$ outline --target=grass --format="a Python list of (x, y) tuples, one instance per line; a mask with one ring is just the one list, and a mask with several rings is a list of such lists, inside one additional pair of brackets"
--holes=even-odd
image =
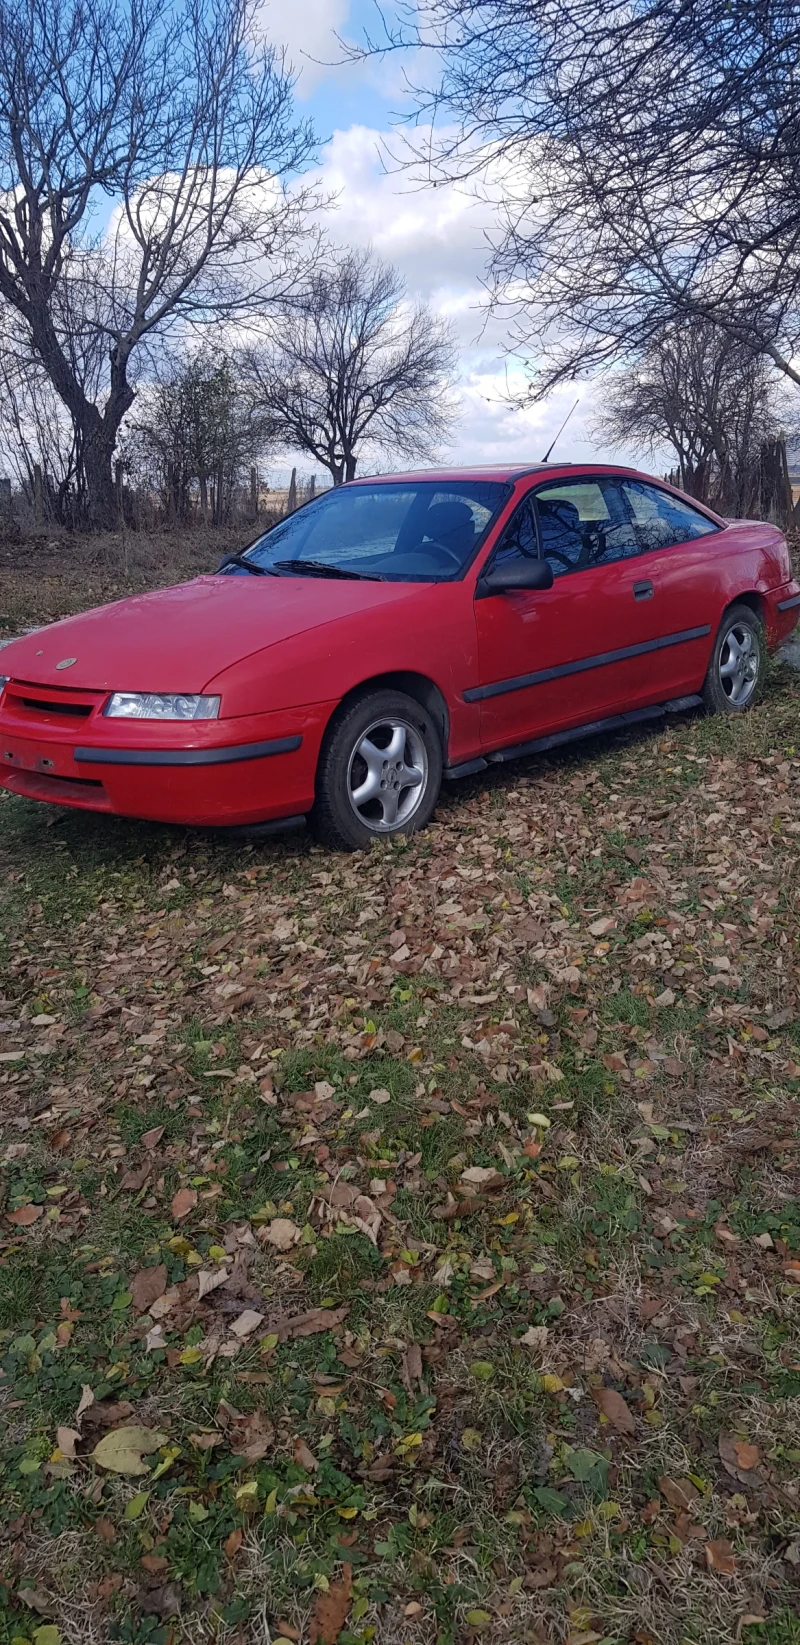
[[(491, 773), (447, 791), (427, 833), (356, 859), (326, 855), (308, 837), (254, 846), (0, 799), (0, 1114), (5, 1172), (0, 1230), (0, 1645), (245, 1645), (317, 1635), (349, 1645), (450, 1645), (478, 1638), (546, 1645), (797, 1645), (800, 1193), (796, 1153), (800, 1035), (796, 979), (799, 690), (790, 671), (774, 668), (765, 702), (743, 722), (692, 718)], [(103, 1434), (134, 1424), (157, 1434), (141, 1475), (112, 1471), (93, 1455)], [(140, 1288), (152, 1270), (164, 1295), (149, 1303)], [(197, 1272), (224, 1279), (200, 1298)], [(394, 962), (400, 929), (411, 958)]]

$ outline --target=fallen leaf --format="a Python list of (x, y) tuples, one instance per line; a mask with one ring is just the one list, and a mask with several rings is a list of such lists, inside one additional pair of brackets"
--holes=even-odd
[(33, 1645), (61, 1645), (62, 1636), (57, 1626), (53, 1625), (45, 1625), (34, 1630), (33, 1639)]
[(40, 1615), (46, 1616), (52, 1613), (54, 1606), (49, 1597), (40, 1590), (28, 1587), (18, 1589), (17, 1598), (30, 1609), (35, 1611)]
[(151, 1304), (165, 1293), (167, 1281), (167, 1270), (164, 1264), (142, 1268), (131, 1279), (129, 1287), (136, 1312), (141, 1315), (150, 1308)]
[(58, 1426), (56, 1433), (57, 1445), (63, 1456), (69, 1460), (75, 1460), (75, 1444), (81, 1437), (78, 1430), (65, 1426)]
[(229, 1560), (232, 1560), (238, 1552), (242, 1544), (244, 1535), (243, 1531), (241, 1527), (236, 1527), (225, 1539), (222, 1545), (224, 1553)]
[(107, 1470), (128, 1475), (143, 1475), (149, 1471), (142, 1457), (151, 1454), (167, 1443), (167, 1435), (136, 1425), (110, 1430), (99, 1442), (91, 1454), (91, 1459)]
[(385, 1104), (391, 1101), (391, 1093), (387, 1090), (383, 1088), (376, 1088), (370, 1092), (367, 1100), (374, 1103), (381, 1105)]
[(287, 1251), (301, 1239), (302, 1231), (294, 1222), (287, 1218), (275, 1217), (266, 1229), (265, 1240), (279, 1251)]
[(705, 1544), (705, 1556), (708, 1569), (726, 1575), (735, 1575), (737, 1568), (737, 1561), (731, 1542), (723, 1538)]
[(230, 1327), (231, 1332), (238, 1338), (243, 1339), (252, 1333), (264, 1318), (263, 1314), (251, 1309), (246, 1309), (233, 1322)]
[(739, 1468), (744, 1471), (750, 1471), (756, 1467), (760, 1460), (760, 1452), (758, 1447), (748, 1442), (734, 1440), (734, 1448)]
[(184, 1188), (177, 1191), (171, 1202), (171, 1213), (174, 1221), (179, 1221), (185, 1218), (197, 1204), (197, 1191), (189, 1188)]
[(309, 1640), (311, 1645), (335, 1645), (349, 1613), (352, 1601), (352, 1567), (344, 1563), (342, 1581), (329, 1584), (329, 1589), (318, 1594), (310, 1626)]
[(687, 1510), (700, 1499), (701, 1493), (691, 1480), (684, 1478), (676, 1481), (667, 1476), (663, 1476), (658, 1479), (659, 1490), (669, 1504), (674, 1508), (681, 1510)]
[(94, 1403), (94, 1395), (89, 1385), (82, 1383), (82, 1388), (81, 1397), (75, 1413), (75, 1421), (79, 1423), (82, 1416)]
[(293, 1449), (293, 1460), (301, 1467), (310, 1472), (316, 1471), (319, 1465), (317, 1459), (304, 1440), (299, 1436), (294, 1440)]
[(466, 1182), (481, 1186), (496, 1186), (504, 1183), (506, 1179), (494, 1168), (474, 1166), (462, 1170), (461, 1179)]
[(535, 1352), (541, 1352), (546, 1346), (550, 1334), (548, 1326), (530, 1326), (519, 1340), (520, 1344), (530, 1348)]
[(597, 919), (590, 924), (588, 928), (590, 934), (597, 937), (602, 936), (615, 927), (617, 923), (616, 917), (605, 916)]
[(116, 1542), (116, 1531), (112, 1522), (106, 1516), (100, 1516), (94, 1523), (94, 1529), (96, 1533), (106, 1544), (111, 1545)]
[(348, 1304), (335, 1309), (319, 1308), (310, 1310), (303, 1314), (292, 1317), (285, 1322), (289, 1337), (304, 1337), (331, 1329), (342, 1322), (350, 1312)]
[(161, 1139), (164, 1133), (164, 1126), (158, 1126), (143, 1134), (140, 1139), (142, 1146), (149, 1150), (153, 1150)]
[(621, 1433), (634, 1434), (637, 1426), (635, 1418), (624, 1398), (614, 1389), (603, 1387), (596, 1387), (591, 1390), (592, 1397), (601, 1412), (615, 1430)]
[(163, 1574), (167, 1570), (168, 1562), (166, 1556), (153, 1553), (147, 1553), (141, 1557), (140, 1562), (141, 1566), (150, 1574), (159, 1575)]
[(752, 1470), (756, 1468), (760, 1459), (758, 1448), (730, 1434), (722, 1433), (718, 1437), (718, 1451), (723, 1465), (728, 1473), (743, 1484), (752, 1483)]
[(203, 1269), (198, 1270), (198, 1300), (202, 1300), (202, 1298), (228, 1282), (230, 1276), (228, 1268), (221, 1267), (215, 1270)]
[(7, 1214), (7, 1221), (15, 1226), (24, 1227), (30, 1227), (43, 1213), (44, 1209), (43, 1205), (29, 1204)]

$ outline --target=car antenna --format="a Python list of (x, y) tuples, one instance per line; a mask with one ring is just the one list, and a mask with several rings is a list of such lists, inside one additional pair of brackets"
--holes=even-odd
[(542, 460), (543, 463), (547, 463), (554, 447), (575, 410), (580, 401), (580, 397), (578, 397), (564, 419)]

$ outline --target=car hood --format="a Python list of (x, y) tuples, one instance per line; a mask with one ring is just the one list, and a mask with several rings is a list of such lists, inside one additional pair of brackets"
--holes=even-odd
[(319, 626), (401, 601), (423, 592), (420, 584), (378, 583), (300, 577), (258, 578), (247, 575), (212, 575), (94, 609), (45, 627), (14, 641), (1, 652), (2, 672), (22, 682), (90, 690), (197, 692), (228, 667), (250, 655)]

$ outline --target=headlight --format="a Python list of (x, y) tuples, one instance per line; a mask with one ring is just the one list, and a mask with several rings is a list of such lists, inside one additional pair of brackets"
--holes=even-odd
[(134, 719), (182, 721), (206, 720), (219, 718), (220, 696), (177, 694), (141, 694), (119, 691), (111, 696), (104, 710), (104, 716)]

